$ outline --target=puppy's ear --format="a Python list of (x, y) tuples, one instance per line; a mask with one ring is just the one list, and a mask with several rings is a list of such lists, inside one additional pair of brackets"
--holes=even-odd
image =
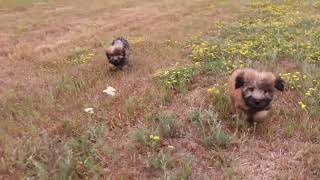
[(279, 90), (280, 91), (284, 91), (284, 84), (285, 84), (284, 80), (279, 77), (277, 77), (275, 81), (275, 88)]
[(109, 60), (111, 56), (112, 53), (113, 55), (114, 48), (113, 47), (109, 47), (109, 49), (108, 47), (105, 53), (105, 55), (106, 55)]
[(108, 52), (107, 50), (105, 53), (105, 54), (108, 59), (112, 58), (111, 57), (109, 53)]
[(244, 84), (244, 73), (243, 72), (241, 73), (236, 77), (235, 82), (235, 89), (241, 88)]

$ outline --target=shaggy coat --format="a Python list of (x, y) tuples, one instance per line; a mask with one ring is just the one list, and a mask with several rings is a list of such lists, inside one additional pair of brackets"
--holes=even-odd
[(108, 60), (110, 64), (114, 65), (116, 67), (121, 69), (122, 67), (128, 63), (129, 53), (129, 44), (127, 40), (121, 37), (119, 37), (114, 40), (111, 45), (106, 51), (106, 55)]
[(253, 69), (246, 68), (244, 69), (239, 69), (233, 72), (229, 79), (228, 84), (228, 89), (232, 108), (237, 114), (241, 113), (240, 115), (244, 114), (249, 122), (258, 121), (266, 118), (271, 110), (271, 104), (273, 99), (273, 95), (275, 90), (284, 91), (284, 82), (281, 78), (277, 77), (271, 72), (259, 72)]

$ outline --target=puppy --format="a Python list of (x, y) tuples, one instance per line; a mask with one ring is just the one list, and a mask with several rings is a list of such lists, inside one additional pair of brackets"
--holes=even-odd
[(245, 118), (250, 122), (259, 121), (267, 118), (270, 113), (273, 97), (275, 90), (284, 91), (284, 81), (280, 77), (276, 77), (273, 73), (269, 72), (259, 72), (253, 69), (246, 68), (244, 69), (239, 69), (233, 72), (229, 79), (228, 84), (229, 94), (231, 102), (232, 108), (237, 114), (241, 115), (245, 115)]
[(124, 65), (125, 65), (128, 63), (129, 53), (129, 44), (127, 40), (121, 37), (119, 37), (114, 40), (109, 48), (107, 48), (106, 53), (107, 58), (109, 62), (109, 63), (113, 65), (119, 69), (122, 69)]

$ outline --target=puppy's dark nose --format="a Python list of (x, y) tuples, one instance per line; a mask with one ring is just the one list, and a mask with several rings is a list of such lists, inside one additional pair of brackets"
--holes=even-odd
[(253, 99), (254, 104), (258, 106), (262, 104), (263, 100), (261, 99)]

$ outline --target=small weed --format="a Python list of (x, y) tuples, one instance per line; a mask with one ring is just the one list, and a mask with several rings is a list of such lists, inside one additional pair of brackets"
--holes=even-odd
[(159, 148), (159, 146), (160, 136), (156, 135), (156, 133), (152, 134), (144, 127), (143, 127), (134, 131), (131, 135), (131, 138), (135, 143), (136, 141), (135, 148), (137, 148), (140, 150), (149, 150), (153, 152), (156, 152)]
[(225, 93), (226, 91), (226, 84), (223, 85), (217, 84), (207, 90), (208, 93), (212, 95), (213, 98), (212, 102), (216, 112), (220, 112), (218, 114), (220, 119), (227, 119), (229, 116), (229, 109), (230, 105), (229, 103), (229, 99)]
[(145, 41), (143, 37), (141, 36), (131, 36), (126, 39), (128, 40), (130, 44), (138, 44), (144, 41)]
[(191, 179), (191, 175), (192, 171), (190, 165), (190, 160), (188, 160), (182, 159), (180, 162), (180, 169), (177, 174), (176, 177), (176, 179), (181, 180), (187, 180)]
[(161, 134), (165, 137), (170, 137), (172, 138), (177, 136), (179, 132), (179, 126), (176, 119), (175, 115), (171, 112), (163, 112), (159, 114), (158, 114), (157, 118), (159, 121), (159, 129)]
[(75, 53), (69, 56), (65, 59), (65, 61), (73, 65), (75, 65), (84, 64), (89, 62), (92, 61), (92, 60), (95, 55), (96, 54), (92, 51), (94, 50), (86, 49), (84, 50), (76, 51)]
[(162, 88), (161, 87), (160, 96), (160, 103), (163, 104), (167, 104), (171, 102), (172, 100), (172, 95), (171, 91), (168, 90), (170, 89)]
[(173, 89), (177, 90), (181, 92), (186, 92), (187, 90), (187, 85), (191, 78), (192, 77), (197, 74), (199, 73), (195, 65), (191, 65), (193, 66), (184, 67), (180, 68), (181, 67), (174, 67), (170, 69), (166, 70), (160, 71), (154, 74), (154, 78), (160, 83), (160, 85), (166, 89)]
[(216, 146), (225, 147), (228, 145), (229, 141), (229, 136), (225, 133), (222, 131), (214, 131), (216, 132), (211, 132), (213, 133), (206, 137), (204, 137), (204, 144), (208, 147), (212, 147)]
[(166, 48), (179, 47), (181, 43), (180, 44), (177, 40), (173, 40), (167, 39), (169, 40), (165, 40), (165, 43), (164, 41)]
[(188, 113), (188, 117), (191, 122), (194, 123), (198, 123), (200, 119), (200, 112), (198, 111), (192, 111)]
[(151, 151), (154, 151), (155, 152), (159, 150), (160, 146), (159, 142), (160, 142), (161, 139), (160, 136), (153, 134), (152, 133), (149, 137), (149, 144), (148, 144), (151, 149)]
[(148, 136), (148, 132), (146, 128), (140, 128), (138, 129), (133, 132), (131, 138), (132, 136), (133, 141), (134, 141), (141, 145), (147, 145), (148, 141), (149, 141)]
[(227, 167), (223, 169), (224, 172), (223, 173), (225, 178), (228, 179), (234, 179), (235, 173), (235, 169), (234, 171), (233, 167)]
[(86, 84), (84, 81), (75, 77), (71, 77), (63, 76), (63, 78), (56, 82), (50, 95), (51, 100), (54, 101), (58, 98), (59, 98), (63, 96), (68, 95), (79, 92), (85, 88)]
[(148, 167), (152, 168), (153, 169), (157, 169), (166, 170), (172, 168), (172, 162), (168, 155), (167, 155), (163, 153), (150, 153), (152, 154), (148, 154)]
[(295, 113), (289, 110), (285, 109), (281, 109), (280, 112), (280, 114), (282, 114), (286, 122), (286, 127), (287, 135), (288, 137), (292, 137), (293, 133), (294, 133), (295, 125), (294, 123)]
[(60, 179), (78, 178), (91, 177), (95, 177), (99, 176), (102, 172), (102, 168), (98, 162), (99, 150), (103, 147), (104, 143), (102, 136), (103, 132), (102, 128), (98, 127), (88, 127), (81, 136), (70, 140), (64, 146), (58, 161), (59, 171), (59, 175), (56, 177)]
[(287, 121), (287, 133), (288, 137), (292, 137), (294, 130), (295, 129), (293, 121), (289, 121), (291, 120)]
[(210, 148), (213, 147), (217, 148), (220, 147), (224, 148), (229, 144), (230, 140), (230, 138), (228, 134), (224, 132), (220, 125), (220, 121), (218, 120), (218, 116), (216, 112), (212, 110), (208, 110), (202, 111), (200, 114), (200, 125), (202, 130), (202, 134), (203, 140), (204, 145)]
[(130, 98), (126, 99), (123, 105), (123, 107), (125, 111), (128, 115), (133, 115), (136, 111), (137, 113), (137, 110), (143, 107), (143, 102), (139, 99), (136, 97), (128, 97)]
[(81, 129), (79, 122), (74, 120), (66, 120), (65, 122), (64, 120), (63, 127), (64, 133), (68, 135), (75, 135), (79, 134), (81, 130), (80, 127)]

